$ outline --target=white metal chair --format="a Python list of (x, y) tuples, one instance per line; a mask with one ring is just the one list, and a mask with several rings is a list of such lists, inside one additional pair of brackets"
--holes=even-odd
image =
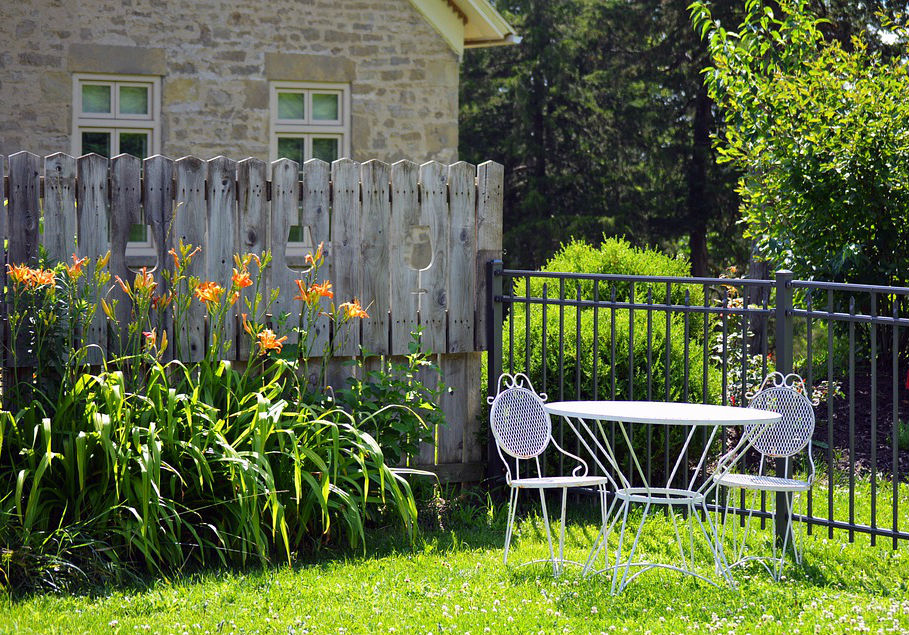
[[(794, 496), (811, 489), (816, 474), (811, 449), (811, 441), (815, 426), (815, 416), (812, 401), (808, 398), (805, 383), (799, 375), (774, 372), (766, 377), (759, 391), (750, 397), (749, 407), (775, 412), (783, 416), (779, 422), (759, 430), (746, 426), (745, 435), (749, 437), (749, 446), (757, 451), (760, 456), (757, 474), (734, 472), (730, 469), (742, 456), (739, 452), (729, 452), (719, 460), (714, 478), (718, 484), (728, 489), (726, 500), (724, 519), (728, 521), (732, 490), (738, 489), (752, 491), (755, 497), (764, 492), (785, 493), (787, 525), (782, 545), (778, 548), (776, 538), (772, 539), (773, 549), (771, 556), (746, 555), (746, 545), (755, 504), (750, 506), (740, 542), (735, 537), (737, 519), (733, 519), (733, 534), (734, 554), (728, 559), (730, 568), (752, 560), (760, 562), (776, 581), (780, 579), (790, 536), (796, 564), (801, 564), (801, 549), (793, 534), (793, 522)], [(786, 475), (791, 474), (792, 458), (806, 448), (809, 468), (806, 480), (765, 475), (765, 465), (772, 467), (773, 460), (781, 458), (786, 461)], [(772, 527), (776, 525), (776, 515), (781, 511), (774, 506)], [(775, 565), (772, 569), (767, 563), (768, 560)], [(726, 525), (724, 521), (723, 534), (725, 539)]]
[[(606, 485), (611, 481), (607, 476), (589, 476), (587, 462), (560, 447), (553, 437), (551, 419), (544, 407), (546, 393), (536, 394), (527, 375), (520, 373), (513, 375), (505, 373), (498, 378), (497, 395), (487, 400), (491, 404), (490, 423), (499, 454), (506, 468), (506, 481), (511, 489), (503, 561), (507, 565), (519, 490), (539, 490), (544, 521), (554, 575), (558, 576), (564, 563), (582, 564), (564, 559), (564, 542), (567, 495), (568, 488), (579, 487), (597, 488), (602, 514), (605, 510)], [(580, 463), (569, 476), (544, 476), (539, 458), (551, 443), (558, 451)], [(545, 496), (546, 489), (562, 489), (561, 521), (558, 559), (554, 552)], [(530, 461), (535, 467), (536, 476), (521, 476), (521, 461)], [(514, 475), (509, 461), (504, 454), (516, 460)]]

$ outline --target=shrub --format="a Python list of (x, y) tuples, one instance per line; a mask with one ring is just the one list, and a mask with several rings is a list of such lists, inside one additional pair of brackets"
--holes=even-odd
[[(652, 310), (650, 325), (650, 355), (648, 364), (648, 312), (644, 309), (626, 309), (599, 308), (596, 333), (593, 308), (581, 308), (580, 327), (577, 331), (578, 308), (549, 306), (546, 313), (546, 337), (543, 343), (543, 307), (538, 304), (530, 305), (528, 326), (526, 308), (516, 303), (514, 310), (514, 342), (510, 341), (511, 326), (506, 324), (503, 337), (507, 371), (509, 351), (513, 349), (515, 369), (526, 371), (537, 391), (547, 391), (550, 400), (569, 399), (665, 400), (668, 383), (668, 400), (716, 403), (720, 400), (720, 376), (703, 354), (703, 316), (691, 313), (688, 318), (688, 356), (685, 345), (685, 316), (675, 311), (669, 318), (668, 339), (666, 311)], [(624, 239), (605, 239), (599, 249), (578, 240), (566, 245), (543, 267), (543, 271), (666, 276), (678, 277), (690, 275), (687, 260), (672, 258), (651, 250), (634, 248)], [(674, 304), (685, 304), (687, 292), (690, 305), (703, 305), (703, 288), (678, 284), (671, 289), (670, 298)], [(638, 284), (634, 288), (634, 302), (645, 303), (650, 292), (654, 303), (665, 301), (666, 283)], [(566, 285), (566, 298), (576, 300), (579, 287), (582, 300), (594, 300), (594, 283), (585, 279), (578, 284), (573, 281)], [(657, 426), (653, 430), (654, 461), (657, 466), (662, 460), (661, 448), (665, 446), (664, 430)], [(629, 282), (615, 282), (616, 301), (627, 303), (632, 296)], [(544, 279), (533, 279), (530, 290), (534, 297), (541, 297)], [(547, 292), (548, 298), (559, 297), (559, 283), (549, 279)], [(600, 283), (599, 300), (609, 300), (612, 286)], [(594, 359), (596, 363), (597, 389), (594, 393)], [(615, 319), (613, 359), (612, 315)], [(564, 333), (560, 342), (560, 322), (564, 323)], [(670, 443), (677, 444), (682, 439), (673, 436)], [(524, 368), (529, 347), (529, 367)], [(598, 351), (594, 356), (595, 337)], [(516, 292), (523, 295), (523, 285)]]
[[(646, 399), (648, 395), (648, 312), (644, 309), (633, 310), (633, 323), (628, 309), (598, 308), (597, 353), (598, 395), (593, 394), (594, 309), (582, 307), (580, 333), (576, 333), (577, 308), (566, 305), (560, 314), (558, 306), (548, 306), (546, 313), (545, 365), (547, 381), (543, 383), (544, 349), (541, 345), (543, 328), (543, 306), (535, 304), (530, 307), (530, 367), (525, 370), (538, 390), (548, 389), (553, 399), (563, 394), (566, 398), (612, 398), (611, 381), (614, 373), (617, 399)], [(665, 397), (667, 342), (669, 351), (669, 400), (703, 401), (703, 316), (692, 312), (688, 317), (689, 355), (685, 357), (685, 317), (676, 310), (669, 319), (669, 340), (666, 339), (666, 311), (653, 310), (650, 328), (652, 343), (649, 371), (651, 393), (655, 400)], [(609, 238), (597, 248), (578, 240), (564, 246), (541, 270), (548, 272), (568, 272), (682, 277), (689, 275), (689, 263), (651, 250), (633, 248), (625, 239)], [(509, 342), (510, 326), (506, 325), (503, 339), (506, 356), (513, 346), (516, 369), (521, 369), (527, 357), (527, 312), (524, 306), (514, 304), (514, 342)], [(693, 306), (703, 305), (703, 289), (699, 286), (675, 284), (670, 293), (672, 303), (682, 305), (687, 301)], [(637, 283), (634, 292), (634, 302), (646, 304), (649, 291), (655, 304), (665, 302), (666, 283)], [(630, 301), (630, 282), (599, 284), (599, 301), (609, 301), (613, 286), (617, 303)], [(592, 280), (571, 281), (566, 284), (566, 299), (576, 300), (579, 288), (581, 300), (594, 300), (594, 284)], [(557, 281), (534, 278), (531, 282), (531, 296), (541, 297), (546, 282), (548, 298), (558, 298), (560, 288)], [(708, 369), (707, 401), (716, 401), (719, 381), (714, 371)], [(564, 322), (562, 383), (558, 385), (560, 345), (560, 321)], [(612, 357), (612, 320), (615, 315), (615, 364)], [(574, 385), (580, 346), (580, 386)], [(629, 366), (629, 347), (633, 330), (633, 367)], [(628, 391), (633, 376), (633, 394)], [(684, 378), (687, 364), (689, 381)], [(515, 290), (521, 295), (523, 287)]]

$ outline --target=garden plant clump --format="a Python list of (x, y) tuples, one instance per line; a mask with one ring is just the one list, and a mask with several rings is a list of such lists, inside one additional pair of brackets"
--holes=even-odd
[[(186, 273), (201, 248), (181, 244), (170, 252), (175, 268), (166, 275), (166, 293), (144, 267), (131, 281), (109, 276), (109, 254), (95, 260), (73, 256), (73, 265), (9, 266), (11, 360), (16, 368), (4, 377), (4, 409), (0, 415), (0, 585), (15, 590), (118, 579), (143, 570), (168, 575), (191, 566), (291, 562), (298, 552), (332, 542), (365, 547), (366, 526), (393, 518), (412, 536), (417, 509), (408, 482), (393, 468), (432, 435), (432, 426), (440, 421), (437, 390), (421, 385), (416, 372), (431, 365), (416, 346), (405, 360), (354, 379), (334, 397), (324, 384), (333, 353), (355, 322), (369, 316), (356, 299), (335, 305), (331, 283), (318, 275), (325, 259), (321, 248), (308, 256), (298, 284), (299, 317), (281, 316), (271, 325), (267, 318), (276, 294), (263, 295), (262, 277), (271, 260), (268, 253), (236, 255), (232, 275), (226, 281), (200, 280)], [(179, 361), (188, 348), (185, 324), (193, 302), (205, 304), (209, 326), (204, 358), (192, 364)], [(112, 333), (109, 356), (100, 356), (82, 342), (100, 308)], [(245, 365), (222, 360), (233, 345), (226, 325), (237, 316), (249, 353)], [(321, 351), (314, 351), (316, 320), (327, 318), (332, 334)], [(121, 324), (118, 302), (130, 302), (129, 321)], [(309, 373), (310, 357), (320, 361), (315, 383)], [(88, 365), (93, 355), (100, 358), (100, 366)], [(288, 345), (288, 334), (296, 334), (295, 346)]]

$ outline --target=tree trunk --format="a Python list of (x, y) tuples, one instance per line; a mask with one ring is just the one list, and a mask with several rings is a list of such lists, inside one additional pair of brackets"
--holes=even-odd
[(708, 194), (708, 176), (707, 172), (710, 149), (711, 102), (706, 87), (702, 85), (698, 92), (695, 102), (695, 111), (692, 123), (692, 150), (691, 159), (687, 173), (688, 199), (688, 214), (692, 275), (697, 276), (707, 276), (707, 243), (706, 236), (709, 211)]

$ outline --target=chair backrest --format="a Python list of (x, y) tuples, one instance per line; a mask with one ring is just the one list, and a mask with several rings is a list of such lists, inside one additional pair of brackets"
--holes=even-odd
[(519, 459), (528, 459), (536, 457), (543, 453), (551, 438), (551, 418), (544, 408), (545, 394), (539, 395), (535, 392), (528, 377), (520, 372), (514, 376), (504, 373), (499, 377), (497, 395), (488, 399), (491, 404), (490, 423), (495, 440), (500, 449), (510, 456)]
[(815, 416), (812, 402), (806, 394), (807, 390), (801, 377), (796, 374), (790, 374), (784, 377), (781, 373), (775, 372), (766, 377), (759, 391), (751, 397), (749, 405), (754, 408), (774, 412), (782, 415), (781, 420), (762, 431), (755, 425), (746, 427), (746, 434), (757, 434), (751, 445), (764, 456), (783, 458), (789, 457), (801, 451), (811, 440), (815, 426)]

